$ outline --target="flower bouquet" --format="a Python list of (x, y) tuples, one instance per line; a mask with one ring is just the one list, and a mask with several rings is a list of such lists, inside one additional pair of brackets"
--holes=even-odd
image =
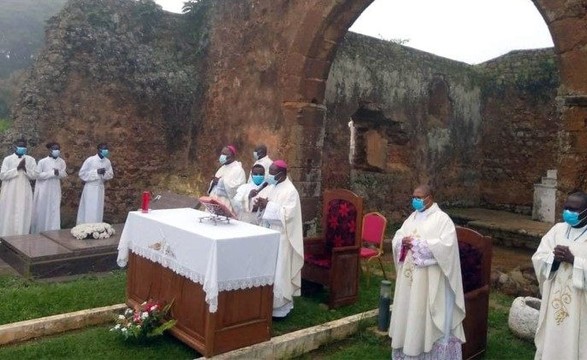
[(162, 335), (164, 331), (173, 327), (177, 321), (173, 319), (165, 321), (166, 316), (172, 306), (173, 302), (166, 305), (156, 301), (150, 300), (136, 307), (135, 309), (127, 308), (123, 314), (119, 315), (116, 320), (116, 325), (109, 330), (120, 334), (125, 340), (132, 339), (142, 341), (155, 336)]
[(88, 239), (106, 239), (115, 234), (115, 230), (110, 224), (104, 223), (88, 223), (78, 225), (71, 229), (71, 233), (75, 238), (79, 240)]

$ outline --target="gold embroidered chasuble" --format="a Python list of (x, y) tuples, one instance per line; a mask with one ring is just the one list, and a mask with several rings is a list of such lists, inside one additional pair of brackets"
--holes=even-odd
[[(582, 228), (571, 228), (567, 223), (558, 223), (552, 227), (542, 239), (538, 248), (532, 259), (533, 264), (542, 294), (542, 299), (538, 327), (535, 339), (537, 351), (534, 359), (587, 359), (587, 226)], [(554, 248), (558, 245), (568, 246), (575, 258), (574, 264), (561, 263), (557, 271), (551, 271), (554, 260)]]

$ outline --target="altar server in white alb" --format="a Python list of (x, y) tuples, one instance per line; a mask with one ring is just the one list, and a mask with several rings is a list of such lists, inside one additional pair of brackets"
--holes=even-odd
[(211, 180), (208, 192), (210, 196), (223, 204), (229, 209), (234, 212), (232, 201), (236, 194), (238, 187), (246, 182), (246, 175), (241, 163), (241, 162), (235, 160), (236, 158), (236, 148), (232, 145), (224, 146), (218, 160), (221, 165), (215, 174), (214, 178)]
[(30, 234), (33, 201), (33, 192), (30, 182), (36, 178), (35, 169), (36, 163), (35, 159), (30, 156), (26, 155), (27, 149), (27, 142), (23, 139), (19, 139), (15, 144), (15, 152), (3, 159), (2, 165), (0, 171), (0, 179), (2, 182), (0, 193), (0, 236), (17, 235)]
[(49, 155), (39, 161), (36, 167), (36, 172), (37, 178), (34, 192), (32, 222), (31, 233), (37, 233), (49, 230), (59, 230), (61, 227), (60, 212), (61, 198), (62, 194), (61, 189), (61, 179), (67, 176), (66, 171), (66, 163), (60, 156), (60, 145), (54, 141), (45, 145), (49, 151)]
[(587, 359), (587, 195), (582, 191), (576, 191), (569, 195), (563, 206), (563, 222), (557, 223), (544, 235), (536, 252), (532, 257), (533, 264), (539, 284), (542, 296), (539, 319), (535, 340), (536, 350), (535, 359)]
[(442, 211), (434, 201), (432, 189), (426, 185), (420, 185), (413, 191), (412, 206), (415, 211), (406, 219), (392, 240), (394, 261), (397, 275), (389, 333), (392, 349), (392, 359), (462, 359), (461, 344), (465, 342), (465, 337), (462, 322), (465, 316), (465, 310), (459, 253), (456, 231), (454, 224), (447, 214)]
[(287, 176), (287, 164), (282, 160), (276, 160), (270, 167), (266, 180), (269, 184), (266, 198), (259, 197), (256, 203), (263, 212), (262, 225), (281, 232), (274, 287), (273, 317), (285, 317), (294, 307), (293, 296), (300, 296), (301, 282), (301, 270), (304, 262), (303, 247), (303, 233), (301, 207), (298, 191)]
[(85, 183), (81, 197), (77, 217), (77, 224), (92, 223), (99, 223), (103, 221), (105, 190), (105, 182), (112, 179), (114, 175), (110, 160), (108, 159), (109, 155), (108, 144), (102, 143), (97, 146), (98, 153), (86, 159), (83, 164), (79, 172), (80, 179)]

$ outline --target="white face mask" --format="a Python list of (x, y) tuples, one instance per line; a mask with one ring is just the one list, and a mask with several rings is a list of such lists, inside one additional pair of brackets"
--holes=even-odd
[(253, 153), (253, 157), (255, 161), (259, 159), (258, 153), (255, 151)]
[(60, 153), (60, 150), (56, 149), (52, 149), (51, 151), (51, 155), (54, 159), (55, 158), (59, 157)]

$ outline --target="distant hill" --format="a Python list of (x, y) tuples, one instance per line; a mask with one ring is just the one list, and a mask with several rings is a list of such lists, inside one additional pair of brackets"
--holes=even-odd
[(63, 7), (67, 0), (0, 0), (0, 79), (7, 79), (14, 71), (26, 68), (32, 63), (36, 54), (43, 45), (44, 39), (44, 28), (47, 20), (58, 13)]

